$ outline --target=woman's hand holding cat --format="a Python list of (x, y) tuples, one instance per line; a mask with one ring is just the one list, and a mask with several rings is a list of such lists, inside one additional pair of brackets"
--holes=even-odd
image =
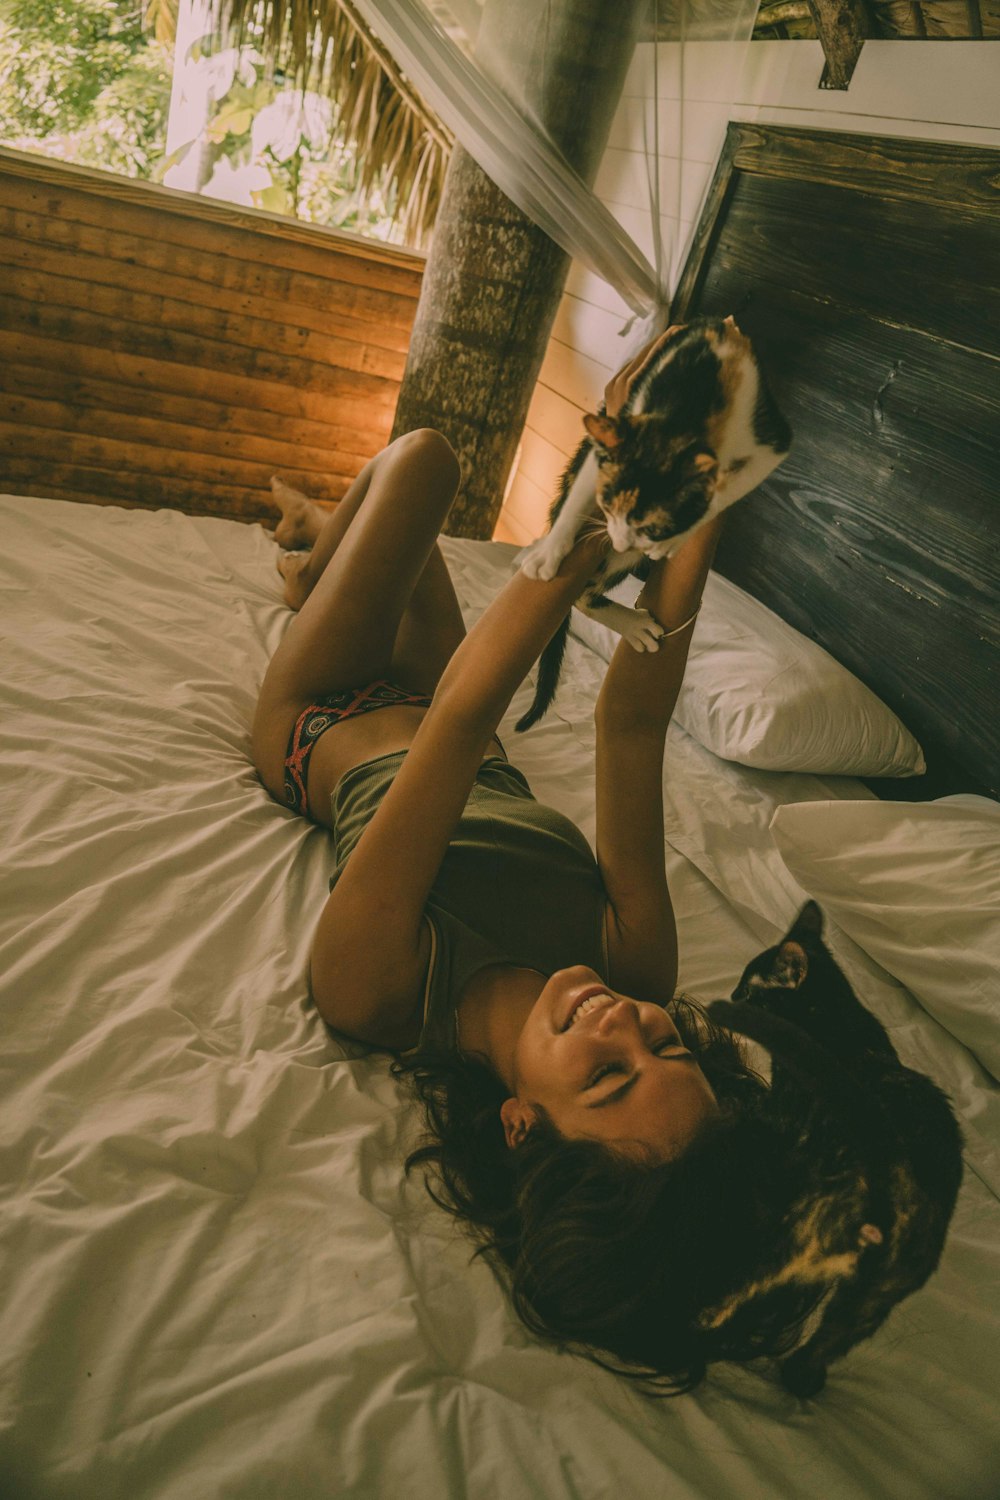
[(673, 325), (648, 343), (612, 377), (605, 389), (604, 398), (605, 416), (615, 419), (620, 413), (627, 400), (635, 381), (649, 363), (659, 352), (671, 337), (685, 325)]

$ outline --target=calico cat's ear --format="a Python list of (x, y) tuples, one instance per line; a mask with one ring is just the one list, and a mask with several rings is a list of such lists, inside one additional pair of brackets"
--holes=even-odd
[(595, 443), (609, 453), (613, 453), (622, 442), (622, 431), (619, 423), (605, 415), (589, 414), (584, 415), (584, 425), (588, 434)]

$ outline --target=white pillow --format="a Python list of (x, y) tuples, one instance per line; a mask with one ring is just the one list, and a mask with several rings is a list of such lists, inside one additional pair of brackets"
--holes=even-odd
[[(760, 769), (869, 777), (913, 776), (926, 770), (922, 749), (891, 710), (841, 664), (750, 595), (716, 573), (709, 574), (675, 717), (703, 746), (722, 758)], [(608, 628), (574, 610), (571, 631), (609, 662), (620, 638)], [(613, 591), (613, 597), (631, 605), (641, 585), (631, 577)]]
[(782, 859), (794, 878), (873, 959), (903, 984), (928, 1012), (969, 1048), (994, 1077), (1000, 1080), (1000, 803), (965, 794), (929, 802), (819, 802), (784, 805), (775, 812), (770, 829)]

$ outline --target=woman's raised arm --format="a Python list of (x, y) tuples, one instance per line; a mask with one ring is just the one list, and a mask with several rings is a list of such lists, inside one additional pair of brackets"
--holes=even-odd
[(313, 995), (320, 1012), (339, 1030), (397, 1046), (411, 1020), (427, 964), (428, 940), (422, 917), (428, 895), (473, 785), (483, 755), (513, 695), (572, 604), (608, 543), (602, 535), (577, 544), (553, 580), (542, 582), (515, 573), (457, 649), (443, 676), (400, 770), (356, 846), (321, 915), (313, 945), (311, 967)]
[(615, 651), (597, 703), (597, 855), (608, 898), (607, 935), (611, 985), (632, 997), (661, 1003), (674, 993), (678, 963), (676, 927), (665, 874), (662, 781), (665, 738), (684, 675), (696, 613), (721, 530), (721, 517), (698, 528), (673, 558), (656, 563), (638, 602), (669, 632), (655, 653), (638, 653), (623, 641)]

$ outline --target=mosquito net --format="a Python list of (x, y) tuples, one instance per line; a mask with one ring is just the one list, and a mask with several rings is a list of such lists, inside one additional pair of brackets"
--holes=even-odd
[[(668, 304), (687, 246), (684, 226), (696, 222), (701, 203), (692, 204), (692, 168), (705, 197), (712, 171), (705, 167), (706, 147), (720, 146), (759, 0), (621, 0), (588, 7), (565, 0), (349, 0), (450, 131), (508, 197), (566, 251), (614, 288), (633, 312), (646, 321)], [(618, 216), (608, 209), (554, 139), (545, 117), (549, 78), (566, 57), (565, 29), (592, 21), (594, 12), (603, 13), (597, 24), (615, 31), (619, 49), (624, 28), (631, 58), (620, 108), (630, 112), (633, 142), (638, 135), (644, 155), (649, 229), (641, 246)], [(702, 171), (691, 163), (685, 181), (685, 135), (696, 117)], [(586, 83), (580, 80), (580, 110), (587, 109)], [(698, 68), (687, 66), (696, 53)]]
[[(223, 99), (236, 71), (266, 60), (243, 45), (217, 50), (224, 35), (241, 43), (255, 24), (270, 69), (291, 59), (302, 90), (297, 106), (284, 96), (254, 128), (259, 135), (293, 124), (310, 136), (327, 131), (323, 77), (337, 76), (340, 116), (351, 113), (359, 158), (382, 158), (398, 102), (383, 75), (416, 111), (413, 137), (397, 131), (389, 148), (403, 195), (412, 204), (426, 188), (454, 138), (522, 212), (619, 297), (640, 325), (636, 337), (663, 318), (722, 143), (759, 0), (180, 0), (167, 184), (237, 198), (224, 173), (237, 178), (229, 160), (212, 163), (204, 145), (221, 122), (208, 122), (211, 99)], [(627, 139), (626, 192), (595, 192), (593, 185), (613, 121), (616, 136)], [(370, 64), (374, 45), (383, 73), (381, 88), (363, 84), (362, 41)], [(424, 232), (434, 216), (425, 201), (418, 215)], [(291, 122), (276, 117), (282, 109), (305, 112)], [(215, 49), (203, 46), (204, 33), (215, 31)]]

